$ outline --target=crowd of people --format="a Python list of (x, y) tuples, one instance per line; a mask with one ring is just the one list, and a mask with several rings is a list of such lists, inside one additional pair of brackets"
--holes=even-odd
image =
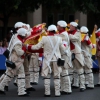
[[(50, 97), (52, 93), (51, 94), (50, 87), (50, 80), (52, 73), (54, 78), (55, 97), (60, 97), (61, 95), (65, 95), (73, 93), (72, 88), (79, 88), (79, 92), (83, 92), (87, 89), (94, 89), (94, 79), (92, 71), (93, 65), (92, 66), (93, 61), (91, 57), (92, 56), (90, 50), (97, 47), (97, 51), (96, 55), (99, 63), (100, 59), (100, 39), (99, 41), (100, 35), (100, 31), (99, 29), (95, 32), (97, 40), (97, 44), (92, 44), (89, 37), (88, 33), (89, 29), (85, 26), (80, 27), (80, 29), (76, 28), (78, 27), (78, 23), (76, 22), (70, 22), (70, 25), (68, 30), (66, 31), (67, 24), (65, 21), (61, 20), (57, 22), (57, 26), (52, 24), (45, 30), (47, 32), (46, 36), (43, 36), (41, 40), (35, 45), (28, 44), (24, 44), (26, 37), (27, 39), (30, 35), (31, 36), (38, 33), (34, 33), (36, 28), (40, 31), (37, 32), (41, 32), (43, 31), (41, 27), (39, 25), (32, 29), (29, 24), (26, 24), (22, 22), (19, 22), (15, 23), (14, 28), (15, 26), (16, 31), (12, 36), (7, 49), (10, 51), (8, 60), (14, 63), (16, 67), (14, 68), (11, 66), (7, 66), (6, 72), (0, 77), (0, 94), (4, 95), (5, 93), (6, 95), (5, 91), (8, 91), (9, 82), (14, 78), (15, 78), (14, 85), (18, 87), (18, 96), (29, 96), (30, 92), (31, 91), (35, 91), (35, 90), (32, 85), (37, 85), (39, 81), (39, 76), (40, 66), (42, 65), (41, 71), (41, 75), (44, 79), (44, 83), (45, 91), (44, 96), (46, 97)], [(85, 34), (83, 41), (81, 38), (81, 33)], [(97, 85), (96, 83), (96, 86), (100, 86), (100, 74), (99, 77), (99, 81)], [(5, 47), (6, 49), (7, 44), (8, 43), (4, 42)], [(1, 42), (0, 41), (2, 47), (2, 40)], [(26, 51), (30, 52), (32, 53), (26, 53), (28, 52)]]
[(2, 55), (4, 53), (8, 46), (8, 43), (6, 38), (3, 39), (5, 40), (0, 40), (0, 55)]

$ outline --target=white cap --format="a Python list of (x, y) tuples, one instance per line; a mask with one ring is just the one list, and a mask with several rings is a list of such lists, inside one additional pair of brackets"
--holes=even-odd
[(94, 33), (98, 33), (100, 31), (100, 27), (99, 29)]
[(24, 28), (19, 28), (21, 29), (18, 29), (17, 33), (22, 36), (26, 36), (27, 32), (28, 31)]
[(76, 22), (72, 22), (69, 24), (75, 27), (79, 26), (78, 25)]
[(83, 26), (80, 28), (80, 30), (81, 32), (86, 33), (89, 31), (87, 27)]
[(61, 20), (62, 21), (58, 21), (57, 24), (58, 25), (62, 27), (66, 27), (67, 25), (67, 23), (65, 21)]
[(17, 23), (16, 22), (14, 26), (15, 28), (22, 27), (24, 24), (22, 22), (18, 22)]
[(30, 25), (28, 24), (26, 24), (26, 25), (29, 31), (30, 28)]
[(57, 27), (54, 25), (50, 25), (47, 30), (50, 31), (57, 31)]

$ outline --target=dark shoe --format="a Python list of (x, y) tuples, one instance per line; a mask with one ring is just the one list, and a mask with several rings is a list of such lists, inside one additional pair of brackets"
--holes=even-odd
[(50, 97), (52, 95), (48, 95), (44, 94), (44, 97)]
[(85, 84), (86, 88), (88, 85), (89, 84)]
[(94, 87), (86, 87), (86, 89), (94, 89)]
[(17, 87), (18, 87), (17, 83), (12, 83)]
[(100, 84), (96, 84), (95, 87), (100, 87)]
[(24, 91), (28, 94), (30, 94), (30, 92), (26, 90)]
[(31, 85), (33, 85), (33, 82), (30, 82)]
[(4, 89), (6, 91), (8, 91), (8, 86), (5, 86)]
[(38, 85), (38, 83), (36, 82), (30, 82), (31, 85)]
[(24, 95), (19, 95), (19, 97), (28, 97), (30, 95), (28, 94), (22, 94)]
[(38, 83), (37, 82), (33, 82), (33, 85), (38, 85)]
[(84, 88), (80, 88), (80, 92), (84, 92), (85, 89)]
[(72, 93), (70, 92), (61, 91), (61, 95), (70, 95)]
[(36, 91), (36, 89), (32, 87), (31, 88), (27, 88), (26, 91)]
[(80, 87), (74, 86), (72, 86), (72, 89), (78, 89)]
[(5, 92), (0, 90), (0, 94), (6, 95), (6, 93)]
[(55, 95), (55, 97), (60, 97), (62, 95)]

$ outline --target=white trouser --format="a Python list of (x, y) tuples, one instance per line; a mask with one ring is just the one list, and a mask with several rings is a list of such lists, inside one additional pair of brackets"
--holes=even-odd
[[(44, 78), (44, 82), (45, 90), (45, 95), (51, 95), (50, 90), (50, 73), (48, 76)], [(60, 96), (60, 78), (54, 78), (54, 84), (55, 92), (55, 96)]]
[(30, 76), (29, 72), (27, 73), (26, 71), (25, 76), (25, 88), (28, 89), (26, 88), (31, 88), (33, 86), (31, 85), (30, 84)]
[(74, 69), (72, 68), (68, 68), (68, 71), (70, 79), (71, 85), (73, 82), (73, 73)]
[(25, 86), (25, 77), (24, 66), (23, 65), (20, 67), (19, 68), (17, 71), (18, 78), (17, 79), (18, 91), (18, 95), (22, 95), (26, 94), (25, 89), (26, 91)]
[(29, 66), (30, 78), (30, 82), (34, 83), (34, 82), (38, 83), (39, 77), (39, 62), (37, 58), (36, 56), (36, 58), (32, 58), (31, 57)]
[(50, 79), (48, 78), (47, 80), (45, 77), (44, 81), (45, 93), (45, 95), (50, 95)]
[(77, 72), (77, 71), (74, 70), (73, 75), (73, 85), (72, 86), (80, 87), (79, 86), (79, 76)]
[(26, 94), (25, 89), (26, 91), (25, 86), (25, 74), (18, 74), (18, 95), (21, 95)]
[(61, 78), (61, 91), (68, 92), (72, 92), (71, 87), (70, 76), (69, 78), (68, 70), (63, 68), (62, 67)]
[(86, 77), (85, 78), (88, 84), (87, 83), (87, 87), (94, 87), (94, 79), (92, 71), (92, 69), (85, 66), (84, 70), (85, 70)]
[(2, 76), (0, 78), (0, 83), (2, 81), (6, 73), (2, 74)]
[(18, 75), (18, 95), (22, 95), (26, 94), (25, 89), (25, 77), (23, 64), (20, 68), (19, 66), (19, 69), (14, 69), (14, 70), (10, 68), (7, 69), (7, 72), (5, 76), (1, 82), (0, 85), (0, 90), (3, 91), (4, 91), (4, 88), (6, 85), (8, 83), (12, 80), (14, 76), (14, 72), (16, 72)]
[(77, 72), (79, 76), (79, 80), (80, 88), (85, 88), (85, 79), (83, 66), (81, 65), (77, 59), (74, 59), (73, 64), (73, 65)]
[(17, 84), (18, 82), (17, 78), (19, 77), (17, 76), (15, 76), (15, 81), (13, 82)]
[(32, 86), (30, 84), (30, 75), (29, 71), (28, 58), (26, 56), (24, 60), (24, 64), (25, 76), (25, 87), (27, 88), (31, 88)]
[(99, 69), (99, 73), (98, 77), (99, 79), (98, 80), (98, 84), (100, 84), (100, 57), (97, 57)]
[(4, 91), (4, 88), (7, 84), (8, 86), (9, 81), (11, 81), (14, 76), (14, 74), (12, 74), (10, 70), (12, 69), (8, 68), (6, 72), (7, 72), (6, 75), (5, 74), (1, 82), (0, 83), (0, 90), (3, 91)]
[(100, 71), (98, 77), (99, 77), (98, 84), (100, 84)]
[[(0, 78), (0, 82), (3, 80), (6, 75), (6, 73), (10, 70), (6, 70), (6, 71)], [(9, 80), (6, 84), (5, 86), (8, 86), (10, 81), (11, 81), (11, 78), (9, 78)]]
[(54, 82), (55, 92), (55, 96), (60, 96), (60, 79), (58, 78), (57, 80), (55, 77)]

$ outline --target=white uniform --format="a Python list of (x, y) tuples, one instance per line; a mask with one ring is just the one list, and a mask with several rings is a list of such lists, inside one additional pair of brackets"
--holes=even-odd
[(80, 84), (80, 92), (82, 89), (82, 92), (85, 88), (85, 84), (84, 86), (85, 82), (84, 71), (83, 67), (84, 65), (84, 58), (82, 54), (81, 45), (81, 33), (79, 31), (75, 30), (71, 32), (69, 32), (69, 37), (71, 42), (70, 43), (71, 48), (71, 52), (75, 54), (75, 59), (73, 61), (73, 67), (76, 69), (79, 76)]
[(39, 59), (38, 61), (39, 57), (39, 54), (37, 53), (32, 53), (31, 56), (29, 65), (30, 79), (30, 83), (34, 85), (37, 84), (38, 84), (39, 76)]
[(63, 67), (62, 66), (61, 79), (61, 89), (62, 95), (64, 93), (68, 94), (66, 93), (71, 93), (72, 92), (71, 87), (70, 77), (69, 76), (68, 69), (74, 67), (72, 66), (71, 57), (70, 46), (70, 42), (68, 34), (66, 31), (61, 32), (58, 36), (61, 37), (64, 45), (65, 46), (67, 55), (62, 55), (62, 58), (65, 59), (65, 63)]
[(43, 47), (44, 51), (44, 57), (43, 62), (42, 71), (41, 73), (44, 78), (45, 93), (45, 95), (49, 95), (51, 94), (50, 91), (50, 83), (51, 69), (52, 67), (52, 69), (54, 76), (54, 82), (55, 92), (55, 96), (60, 96), (60, 69), (59, 71), (60, 67), (58, 67), (56, 62), (50, 63), (53, 65), (51, 66), (50, 65), (49, 58), (50, 60), (50, 61), (53, 60), (57, 60), (55, 53), (52, 58), (51, 60), (50, 58), (52, 53), (53, 49), (48, 38), (49, 37), (51, 38), (49, 39), (51, 39), (54, 46), (55, 46), (58, 40), (59, 39), (60, 39), (58, 45), (58, 46), (55, 52), (56, 52), (58, 58), (61, 58), (61, 55), (60, 50), (63, 50), (64, 52), (64, 46), (63, 46), (61, 38), (57, 36), (44, 36), (43, 35), (42, 39), (38, 44), (31, 47), (32, 50), (37, 50)]
[[(100, 40), (98, 38), (97, 40), (97, 49), (96, 54), (98, 62), (99, 70), (99, 77), (98, 75), (99, 78), (97, 86), (100, 86)], [(98, 34), (100, 34), (99, 32)]]
[(92, 69), (92, 61), (90, 51), (92, 48), (92, 44), (89, 39), (87, 40), (82, 41), (81, 45), (83, 52), (85, 65), (84, 68), (86, 79), (85, 77), (86, 80), (87, 88), (94, 88), (94, 79), (92, 71), (91, 67)]
[(8, 49), (10, 49), (10, 53), (9, 60), (15, 63), (16, 67), (15, 69), (7, 68), (6, 75), (3, 79), (0, 84), (0, 90), (3, 91), (4, 91), (4, 88), (8, 81), (10, 80), (11, 82), (11, 80), (14, 76), (14, 75), (18, 74), (18, 95), (22, 95), (26, 94), (25, 89), (25, 79), (24, 66), (23, 65), (24, 59), (23, 59), (20, 57), (24, 54), (24, 50), (22, 50), (22, 41), (19, 40), (21, 39), (19, 39), (17, 34), (15, 34), (15, 37), (10, 48)]

